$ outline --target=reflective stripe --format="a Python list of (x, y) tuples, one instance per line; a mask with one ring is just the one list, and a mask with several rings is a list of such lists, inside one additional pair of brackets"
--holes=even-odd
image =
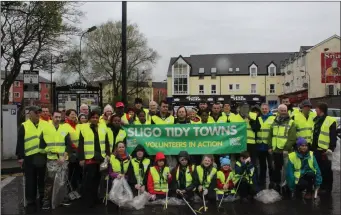
[(286, 139), (287, 139), (287, 136), (283, 136), (273, 135), (273, 137), (281, 138)]
[(100, 141), (100, 144), (105, 144), (105, 141)]
[(247, 137), (248, 140), (256, 140), (252, 137)]
[(297, 130), (298, 132), (303, 131), (310, 131), (312, 129), (310, 128), (303, 128), (299, 129), (299, 127)]
[(27, 138), (26, 137), (25, 142), (27, 142), (36, 138), (38, 138), (38, 136), (33, 136), (31, 137)]
[(321, 131), (320, 134), (327, 136), (329, 136), (329, 134), (330, 133), (326, 132)]
[(91, 145), (95, 143), (92, 141), (86, 141), (85, 140), (84, 145)]
[(321, 143), (325, 145), (329, 145), (329, 143), (321, 140), (319, 140), (319, 143)]
[(40, 146), (36, 145), (30, 148), (25, 149), (25, 153), (27, 153), (34, 150), (40, 148), (38, 147)]
[(270, 129), (262, 129), (259, 131), (264, 132), (270, 132)]
[(91, 151), (84, 151), (84, 155), (92, 155), (95, 154)]
[(58, 146), (65, 146), (65, 143), (64, 142), (60, 142), (58, 143), (47, 143), (47, 145)]
[(247, 128), (247, 130), (253, 131), (252, 128)]

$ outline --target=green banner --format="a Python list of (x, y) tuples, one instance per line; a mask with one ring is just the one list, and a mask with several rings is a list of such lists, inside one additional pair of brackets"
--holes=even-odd
[(186, 151), (190, 154), (216, 154), (239, 153), (246, 150), (247, 128), (246, 123), (221, 123), (217, 124), (187, 124), (165, 125), (128, 125), (123, 127), (127, 133), (127, 149), (130, 154), (138, 144), (143, 145), (148, 153), (148, 154), (153, 155), (160, 151), (167, 155), (176, 155), (181, 151)]

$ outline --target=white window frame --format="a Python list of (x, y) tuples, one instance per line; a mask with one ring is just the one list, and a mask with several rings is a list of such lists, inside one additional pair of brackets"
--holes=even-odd
[(236, 68), (235, 71), (238, 72), (240, 71), (240, 68)]
[[(257, 77), (258, 73), (258, 69), (256, 65), (254, 64), (252, 64), (249, 69), (250, 78), (251, 77)], [(252, 72), (253, 69), (255, 69), (255, 73)]]
[[(270, 94), (275, 94), (276, 92), (276, 85), (274, 84), (271, 84), (269, 86), (269, 90)], [(273, 85), (274, 87), (272, 90), (271, 87)]]
[[(217, 93), (217, 88), (216, 84), (212, 84), (211, 87), (211, 93), (212, 95), (216, 95)], [(215, 90), (213, 90), (213, 86), (215, 86)]]
[[(13, 92), (13, 97), (16, 98), (20, 98), (20, 92)], [(17, 96), (16, 97), (16, 95), (17, 95)]]
[[(229, 84), (228, 87), (229, 91), (234, 91), (234, 84)], [(232, 89), (230, 89), (230, 86), (232, 86)]]
[[(202, 95), (205, 93), (204, 85), (200, 85), (199, 86), (199, 94)], [(200, 90), (200, 87), (202, 86), (202, 90)]]
[(20, 81), (15, 81), (14, 84), (15, 87), (20, 87)]
[[(276, 67), (272, 62), (268, 67), (268, 76), (271, 77), (276, 77)], [(272, 76), (271, 74), (271, 69), (274, 68), (274, 72)]]
[[(250, 83), (250, 94), (257, 94), (257, 84), (256, 83), (252, 83), (251, 85)], [(255, 85), (255, 89), (253, 92), (252, 88), (252, 85)]]
[(203, 68), (199, 68), (199, 74), (204, 74), (205, 73), (205, 69)]
[[(239, 91), (240, 89), (240, 84), (238, 83), (234, 85), (236, 86), (234, 87), (235, 91)], [(237, 90), (237, 86), (238, 84), (238, 88)]]
[(233, 68), (229, 68), (229, 72), (233, 72)]
[[(190, 87), (189, 74), (190, 66), (181, 58), (179, 58), (172, 66), (172, 94), (175, 95), (188, 95), (189, 93)], [(187, 78), (187, 84), (186, 82), (187, 87), (187, 91), (175, 91), (175, 79), (177, 78)], [(186, 65), (186, 69), (184, 73), (184, 71), (181, 71), (181, 74), (175, 74), (175, 68), (174, 68), (176, 63), (184, 64)]]
[(217, 69), (215, 68), (211, 68), (211, 72), (212, 74), (216, 74), (217, 73)]

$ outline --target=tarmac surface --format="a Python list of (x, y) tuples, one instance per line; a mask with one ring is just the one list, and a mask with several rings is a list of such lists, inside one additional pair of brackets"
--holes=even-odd
[[(215, 205), (208, 205), (208, 211), (201, 214), (218, 215), (341, 215), (340, 204), (340, 172), (334, 172), (334, 188), (331, 196), (321, 195), (318, 201), (290, 200), (285, 199), (272, 204), (264, 204), (258, 201), (246, 203), (242, 203), (238, 201), (233, 203), (223, 203), (222, 208), (218, 209), (218, 203)], [(86, 205), (82, 205), (82, 201), (78, 200), (68, 207), (61, 207), (49, 212), (38, 211), (36, 214), (97, 214), (116, 214), (129, 215), (146, 214), (150, 215), (154, 214), (175, 215), (189, 215), (194, 213), (186, 206), (169, 206), (167, 210), (163, 210), (163, 205), (151, 206), (147, 206), (143, 209), (139, 211), (136, 211), (120, 209), (112, 203), (108, 203), (108, 206), (100, 205), (94, 208), (89, 209)], [(20, 176), (10, 176), (2, 178), (1, 185), (1, 214), (25, 214), (23, 207), (23, 198), (22, 181), (23, 177), (19, 175)], [(202, 206), (201, 204), (193, 206), (196, 210)]]

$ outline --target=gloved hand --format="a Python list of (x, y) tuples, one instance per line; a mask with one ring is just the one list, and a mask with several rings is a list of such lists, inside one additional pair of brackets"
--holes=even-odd
[(135, 185), (135, 189), (139, 190), (141, 187), (141, 185), (137, 184)]
[(145, 190), (145, 186), (141, 186), (140, 189), (141, 192), (144, 192)]
[(330, 154), (334, 153), (329, 149), (326, 151), (327, 156), (329, 154)]
[(156, 195), (151, 195), (150, 198), (150, 200), (154, 201), (155, 199), (156, 201)]
[(206, 189), (204, 189), (203, 194), (205, 197), (208, 193), (208, 190)]

